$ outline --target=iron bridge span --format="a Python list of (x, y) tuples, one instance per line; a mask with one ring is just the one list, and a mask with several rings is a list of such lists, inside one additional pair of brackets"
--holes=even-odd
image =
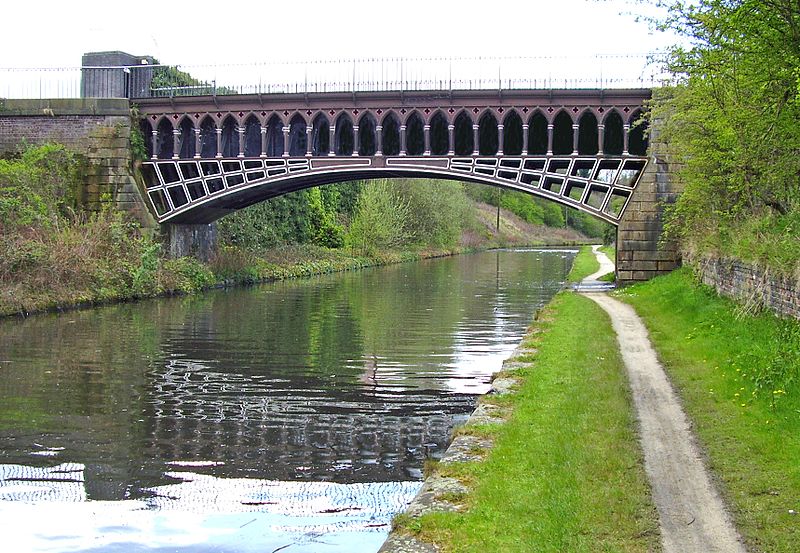
[(651, 97), (650, 89), (619, 89), (547, 90), (535, 89), (491, 91), (336, 93), (208, 96), (140, 99), (138, 105), (149, 158), (142, 166), (148, 200), (161, 223), (209, 223), (230, 212), (302, 188), (349, 180), (388, 177), (431, 177), (481, 183), (530, 193), (589, 213), (617, 226), (648, 163), (646, 125), (640, 122), (644, 103)]

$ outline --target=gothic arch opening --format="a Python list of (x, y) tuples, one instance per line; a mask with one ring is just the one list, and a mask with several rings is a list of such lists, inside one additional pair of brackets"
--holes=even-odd
[(194, 157), (196, 150), (194, 127), (193, 123), (189, 117), (185, 117), (181, 120), (180, 127), (180, 148), (179, 157), (183, 159), (189, 159)]
[(139, 129), (142, 135), (143, 140), (147, 159), (153, 158), (153, 150), (152, 133), (153, 129), (151, 123), (146, 119), (142, 119), (139, 123)]
[(596, 155), (599, 149), (598, 126), (597, 120), (593, 113), (586, 111), (580, 118), (579, 122), (578, 137), (578, 153), (582, 155)]
[(307, 127), (305, 119), (298, 113), (291, 118), (289, 126), (289, 156), (295, 157), (298, 156), (305, 156), (307, 149), (307, 138), (306, 127)]
[(413, 112), (408, 118), (406, 124), (406, 146), (407, 154), (411, 156), (418, 156), (423, 154), (425, 149), (424, 124), (422, 117), (417, 112)]
[(629, 133), (628, 149), (628, 153), (637, 156), (646, 156), (648, 145), (647, 133), (648, 125), (646, 120), (642, 118), (642, 114), (641, 110), (636, 110), (630, 118), (631, 125)]
[(312, 125), (312, 156), (325, 156), (329, 154), (330, 148), (330, 129), (327, 117), (324, 114), (320, 113), (314, 118)]
[(397, 116), (392, 112), (384, 117), (382, 128), (382, 154), (390, 156), (398, 155), (400, 151), (400, 125)]
[(474, 150), (473, 124), (470, 115), (465, 111), (461, 111), (456, 118), (454, 122), (454, 154), (461, 156), (468, 156), (473, 154)]
[(168, 119), (164, 118), (159, 123), (157, 129), (157, 141), (158, 153), (157, 157), (160, 159), (169, 159), (173, 157), (174, 151), (173, 126)]
[(448, 125), (447, 119), (441, 111), (437, 111), (430, 121), (430, 142), (432, 155), (447, 155), (450, 147)]
[(572, 126), (572, 120), (566, 111), (562, 110), (557, 115), (554, 120), (553, 137), (553, 155), (569, 155), (573, 153), (573, 148), (574, 132)]
[(238, 126), (235, 119), (231, 114), (224, 119), (222, 127), (222, 157), (237, 157), (239, 153)]
[(479, 155), (496, 155), (499, 148), (498, 123), (492, 112), (487, 111), (479, 118)]
[(505, 116), (503, 127), (503, 152), (507, 155), (521, 155), (523, 147), (523, 131), (522, 120), (516, 111), (512, 110)]
[(261, 126), (260, 122), (256, 116), (251, 114), (245, 121), (244, 154), (245, 157), (258, 157), (261, 153)]
[(201, 150), (200, 154), (201, 158), (214, 158), (217, 154), (217, 145), (216, 124), (211, 116), (207, 116), (201, 121), (200, 130), (200, 146)]
[(341, 113), (337, 119), (335, 125), (334, 148), (335, 155), (340, 156), (347, 156), (352, 155), (354, 148), (354, 134), (352, 121), (346, 113)]
[(361, 118), (358, 125), (359, 131), (359, 142), (358, 155), (363, 156), (373, 156), (377, 150), (376, 131), (376, 122), (374, 117), (371, 113), (367, 112)]
[(536, 111), (531, 117), (529, 122), (528, 137), (528, 153), (534, 155), (545, 155), (548, 150), (548, 123), (546, 117), (540, 111)]
[(268, 157), (281, 157), (284, 152), (283, 124), (280, 118), (277, 114), (273, 114), (269, 119), (266, 126), (266, 153)]
[(603, 152), (607, 155), (622, 155), (624, 147), (624, 129), (622, 117), (614, 110), (605, 117), (603, 136), (604, 134), (603, 147)]

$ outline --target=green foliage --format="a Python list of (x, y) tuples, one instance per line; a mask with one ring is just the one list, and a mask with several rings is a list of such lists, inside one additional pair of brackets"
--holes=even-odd
[(238, 211), (220, 219), (217, 223), (220, 240), (225, 245), (236, 246), (253, 251), (261, 251), (283, 243), (304, 243), (311, 240), (309, 217), (308, 191), (303, 190), (268, 200)]
[(54, 144), (47, 144), (39, 146), (32, 146), (23, 151), (17, 159), (0, 159), (0, 228), (14, 229), (24, 227), (55, 224), (59, 217), (71, 217), (75, 212), (83, 166), (78, 157), (63, 146)]
[(460, 240), (462, 231), (474, 217), (462, 184), (457, 182), (427, 179), (414, 179), (412, 180), (399, 180), (397, 193), (408, 203), (408, 216), (405, 227), (409, 235), (408, 242), (421, 246), (448, 247), (456, 246)]
[(338, 195), (335, 191), (327, 196), (328, 202), (323, 202), (323, 195), (320, 187), (316, 187), (307, 191), (309, 225), (312, 242), (318, 245), (330, 248), (337, 248), (344, 245), (344, 227), (336, 222), (335, 206), (338, 202)]
[[(782, 217), (791, 217), (800, 210), (800, 143), (798, 79), (800, 72), (800, 5), (790, 0), (758, 1), (701, 0), (693, 3), (667, 1), (670, 15), (661, 25), (684, 35), (691, 45), (673, 50), (668, 64), (678, 83), (656, 94), (650, 119), (659, 123), (660, 138), (666, 145), (671, 160), (678, 163), (685, 189), (671, 211), (667, 227), (668, 233), (690, 249), (734, 254), (745, 227), (755, 220), (767, 220), (780, 226)], [(783, 233), (775, 227), (763, 234), (767, 240), (780, 240)], [(800, 269), (800, 254), (795, 254), (793, 264), (795, 270)], [(779, 267), (782, 271), (791, 273), (793, 268)], [(745, 260), (753, 258), (744, 250)]]
[(133, 160), (143, 161), (147, 159), (147, 150), (145, 142), (145, 138), (142, 133), (139, 123), (141, 117), (137, 108), (133, 108), (131, 111), (130, 147)]
[(371, 255), (379, 250), (395, 248), (405, 243), (410, 236), (407, 226), (410, 211), (408, 202), (402, 198), (387, 180), (383, 179), (370, 182), (363, 187), (357, 203), (356, 211), (346, 237), (346, 244), (353, 249), (365, 255)]

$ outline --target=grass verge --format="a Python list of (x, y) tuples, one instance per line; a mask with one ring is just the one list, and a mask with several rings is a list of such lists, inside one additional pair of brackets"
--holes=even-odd
[(786, 553), (797, 551), (800, 543), (800, 516), (791, 512), (800, 512), (800, 345), (800, 323), (776, 318), (768, 314), (753, 316), (742, 314), (734, 303), (697, 284), (686, 268), (671, 274), (629, 287), (618, 293), (618, 297), (634, 306), (647, 325), (653, 342), (683, 401), (701, 443), (707, 453), (710, 467), (720, 482), (738, 528), (746, 540), (750, 551)]
[(590, 245), (581, 246), (567, 277), (567, 282), (579, 282), (586, 277), (600, 269), (600, 265), (593, 253)]
[(401, 527), (441, 546), (445, 552), (544, 552), (653, 551), (659, 549), (657, 518), (645, 476), (624, 369), (615, 337), (604, 312), (588, 299), (571, 293), (560, 293), (540, 315), (524, 344), (538, 349), (531, 364), (515, 371), (524, 381), (517, 393), (500, 399), (514, 411), (505, 425), (486, 427), (483, 431), (494, 435), (495, 445), (484, 462), (438, 467), (444, 475), (454, 475), (473, 486), (470, 494), (464, 499), (469, 508), (463, 513), (430, 513)]

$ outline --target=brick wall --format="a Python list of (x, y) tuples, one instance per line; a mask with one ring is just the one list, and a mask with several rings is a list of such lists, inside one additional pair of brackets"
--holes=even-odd
[(763, 269), (738, 260), (713, 258), (687, 259), (687, 264), (691, 265), (704, 283), (716, 289), (719, 294), (735, 299), (748, 308), (766, 308), (780, 315), (793, 317), (800, 319), (800, 280), (773, 276)]
[(26, 144), (39, 144), (47, 142), (61, 143), (84, 157), (86, 161), (86, 185), (79, 195), (83, 208), (90, 211), (98, 211), (104, 202), (111, 202), (119, 209), (129, 212), (143, 224), (152, 227), (155, 223), (146, 206), (131, 170), (130, 134), (131, 130), (128, 100), (88, 99), (72, 100), (0, 100), (0, 155), (19, 151)]

